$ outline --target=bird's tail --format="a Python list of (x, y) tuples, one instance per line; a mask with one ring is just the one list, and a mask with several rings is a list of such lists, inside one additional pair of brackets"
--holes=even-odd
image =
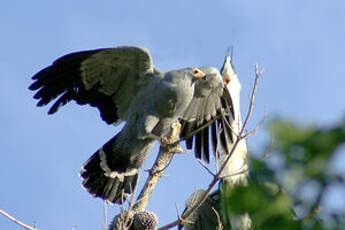
[(149, 153), (153, 143), (143, 140), (139, 140), (134, 138), (128, 139), (124, 131), (121, 131), (88, 159), (83, 166), (80, 175), (83, 180), (83, 185), (94, 197), (99, 197), (112, 203), (123, 203), (128, 195), (132, 194), (137, 184), (139, 176), (140, 168)]

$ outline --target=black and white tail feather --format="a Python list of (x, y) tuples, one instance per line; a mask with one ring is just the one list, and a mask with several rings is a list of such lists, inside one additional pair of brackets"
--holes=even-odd
[(136, 187), (139, 176), (140, 171), (137, 169), (133, 169), (129, 171), (123, 172), (119, 172), (114, 169), (110, 169), (106, 162), (106, 153), (101, 148), (89, 158), (84, 164), (81, 169), (80, 176), (83, 180), (82, 184), (84, 188), (86, 188), (89, 193), (96, 197), (99, 197), (111, 203), (117, 203), (122, 204), (126, 199), (132, 193)]

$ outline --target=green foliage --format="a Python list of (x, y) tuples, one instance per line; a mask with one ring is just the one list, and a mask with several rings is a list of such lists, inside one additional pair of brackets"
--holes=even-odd
[[(230, 213), (239, 214), (249, 213), (253, 221), (255, 228), (270, 229), (300, 229), (300, 223), (295, 221), (295, 217), (291, 207), (292, 203), (291, 198), (282, 192), (276, 184), (268, 183), (267, 182), (263, 184), (252, 183), (247, 187), (238, 187), (234, 189), (230, 189), (228, 186), (224, 186), (222, 203), (221, 207), (224, 207), (223, 213), (225, 213), (225, 218), (230, 216)], [(224, 222), (228, 223), (232, 220), (229, 219)]]
[(297, 167), (303, 165), (303, 174), (311, 179), (324, 180), (326, 176), (324, 170), (330, 158), (339, 145), (345, 142), (345, 121), (342, 122), (337, 126), (330, 129), (320, 129), (313, 127), (298, 127), (290, 122), (284, 122), (276, 120), (271, 123), (269, 128), (271, 135), (274, 139), (273, 149), (281, 154), (286, 162), (286, 166), (290, 167), (292, 166)]
[[(344, 180), (343, 175), (338, 175), (329, 170), (329, 161), (338, 149), (340, 145), (345, 142), (345, 120), (331, 128), (320, 128), (312, 126), (301, 127), (293, 123), (276, 119), (278, 120), (271, 121), (269, 127), (270, 134), (273, 140), (269, 146), (270, 154), (279, 159), (279, 167), (270, 165), (270, 157), (264, 160), (251, 159), (251, 177), (248, 187), (238, 187), (233, 189), (228, 186), (223, 185), (221, 190), (220, 203), (222, 217), (225, 226), (229, 226), (230, 218), (230, 214), (239, 214), (248, 213), (252, 219), (254, 229), (345, 229), (344, 224), (345, 213), (332, 213), (331, 215), (319, 217), (321, 203), (324, 198), (326, 190), (335, 183), (343, 183)], [(313, 184), (313, 195), (307, 196), (303, 193), (303, 189)], [(303, 215), (298, 217), (293, 210), (297, 207), (302, 211)]]

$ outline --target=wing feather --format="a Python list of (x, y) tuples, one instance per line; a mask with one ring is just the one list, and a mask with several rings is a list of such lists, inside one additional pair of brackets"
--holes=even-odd
[(33, 98), (38, 100), (37, 106), (43, 106), (58, 98), (49, 111), (50, 114), (57, 112), (60, 107), (73, 100), (82, 105), (89, 104), (98, 108), (100, 112), (102, 119), (108, 123), (113, 123), (119, 120), (126, 120), (130, 103), (139, 91), (152, 80), (159, 75), (153, 66), (150, 54), (147, 49), (139, 47), (119, 47), (115, 48), (98, 49), (73, 53), (66, 55), (54, 61), (52, 65), (42, 70), (33, 76), (34, 83), (28, 89), (37, 91)]
[[(233, 143), (232, 135), (232, 131), (228, 124), (231, 124), (234, 117), (233, 104), (228, 90), (222, 79), (218, 71), (218, 74), (212, 74), (205, 80), (196, 85), (194, 96), (188, 107), (182, 117), (182, 127), (181, 138), (189, 138), (186, 141), (186, 145), (187, 149), (191, 149), (193, 146), (193, 138), (194, 140), (195, 154), (196, 158), (201, 159), (208, 163), (209, 161), (209, 139), (211, 139), (213, 151), (215, 155), (218, 143), (220, 143), (224, 149), (229, 150), (229, 143)], [(192, 137), (188, 136), (194, 131), (202, 127), (206, 127)]]
[(203, 152), (203, 160), (208, 163), (209, 163), (209, 135), (209, 131), (207, 129), (203, 129), (205, 130), (202, 130), (203, 139), (204, 139), (202, 143), (203, 144), (202, 148)]
[(211, 123), (211, 136), (212, 144), (212, 148), (214, 155), (215, 156), (216, 156), (217, 148), (218, 145), (217, 134), (216, 122), (215, 121), (212, 125)]

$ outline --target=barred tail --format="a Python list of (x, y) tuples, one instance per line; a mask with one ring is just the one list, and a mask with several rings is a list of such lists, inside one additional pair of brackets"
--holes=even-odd
[(139, 176), (140, 169), (143, 163), (151, 149), (153, 143), (133, 138), (128, 139), (123, 131), (121, 131), (88, 159), (83, 166), (80, 175), (83, 180), (83, 185), (94, 197), (99, 197), (112, 203), (117, 203), (121, 204), (135, 189)]

